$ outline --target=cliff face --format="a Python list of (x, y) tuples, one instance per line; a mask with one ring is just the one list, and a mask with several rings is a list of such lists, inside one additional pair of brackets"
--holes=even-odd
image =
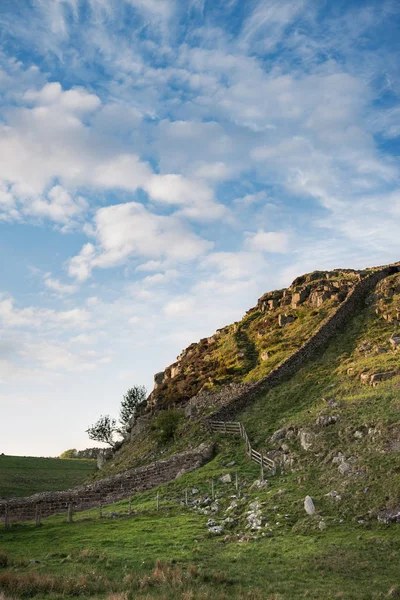
[(184, 404), (199, 392), (206, 390), (217, 390), (221, 386), (234, 383), (255, 382), (266, 376), (278, 364), (303, 344), (318, 327), (322, 321), (340, 305), (361, 278), (368, 273), (351, 270), (338, 270), (329, 272), (318, 271), (296, 278), (289, 288), (266, 293), (258, 301), (255, 307), (251, 308), (241, 320), (216, 331), (214, 335), (192, 344), (180, 353), (176, 361), (154, 377), (154, 389), (149, 398), (149, 404), (153, 407), (162, 407)]

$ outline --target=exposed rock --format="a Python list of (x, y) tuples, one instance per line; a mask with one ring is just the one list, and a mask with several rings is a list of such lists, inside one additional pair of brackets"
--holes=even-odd
[(223, 483), (230, 483), (232, 482), (232, 478), (230, 474), (228, 473), (226, 474), (225, 474), (220, 477), (220, 481)]
[(370, 379), (370, 384), (375, 387), (379, 382), (388, 380), (394, 377), (397, 373), (393, 371), (392, 372), (380, 373), (373, 374)]
[(164, 382), (165, 378), (165, 371), (161, 371), (163, 372), (159, 372), (154, 375), (154, 389), (156, 389)]
[(209, 527), (208, 530), (211, 533), (215, 535), (220, 535), (222, 534), (224, 530), (222, 526), (220, 525), (214, 525), (216, 526)]
[(226, 466), (227, 468), (231, 468), (232, 467), (236, 464), (235, 461), (233, 461), (229, 462)]
[(293, 323), (296, 319), (297, 318), (292, 315), (289, 315), (279, 314), (278, 319), (278, 323), (280, 327), (282, 327), (288, 324)]
[(250, 509), (247, 513), (247, 523), (246, 528), (253, 530), (261, 529), (262, 519), (261, 510), (261, 506), (258, 500), (257, 500), (249, 504), (249, 509)]
[(260, 357), (261, 361), (264, 361), (268, 360), (269, 356), (269, 355), (268, 351), (266, 351), (262, 353)]
[(387, 509), (379, 512), (378, 515), (378, 520), (387, 524), (393, 523), (396, 522), (400, 522), (400, 507), (392, 509)]
[(322, 531), (326, 529), (327, 527), (326, 523), (324, 521), (320, 521), (318, 525), (319, 529)]
[(332, 464), (339, 464), (345, 461), (345, 455), (341, 452), (339, 452), (332, 460)]
[(306, 430), (302, 430), (299, 432), (300, 440), (300, 444), (303, 449), (307, 451), (311, 449), (314, 441), (315, 435), (311, 432)]
[(344, 461), (339, 464), (338, 469), (339, 473), (343, 475), (350, 472), (351, 470), (351, 464), (348, 462)]
[(264, 489), (268, 487), (268, 485), (269, 485), (267, 480), (261, 481), (263, 480), (257, 480), (253, 482), (253, 483), (250, 487), (250, 489)]
[(377, 346), (375, 346), (373, 350), (375, 354), (382, 354), (387, 352), (387, 349), (383, 347)]
[(390, 337), (389, 341), (393, 348), (396, 348), (400, 346), (400, 335), (398, 334), (394, 334)]
[(335, 502), (339, 502), (342, 499), (340, 494), (335, 490), (332, 490), (332, 491), (326, 494), (325, 493), (325, 497), (329, 498), (335, 501)]
[(304, 503), (304, 508), (306, 512), (309, 516), (313, 516), (315, 513), (315, 506), (313, 501), (311, 497), (307, 495), (305, 498)]
[(285, 427), (274, 432), (270, 439), (271, 444), (272, 443), (274, 443), (277, 441), (285, 438), (286, 436), (287, 430)]
[(310, 291), (308, 287), (305, 287), (294, 293), (293, 292), (292, 298), (292, 302), (291, 304), (294, 309), (298, 308), (307, 298), (309, 295), (309, 291)]
[(183, 372), (183, 369), (181, 365), (176, 363), (173, 365), (171, 365), (170, 377), (173, 378), (174, 378), (178, 375)]
[(338, 417), (333, 415), (321, 415), (317, 417), (316, 421), (316, 425), (321, 427), (325, 427), (336, 423), (338, 419)]
[(371, 374), (367, 372), (362, 372), (360, 376), (361, 383), (365, 384), (369, 382), (371, 375)]

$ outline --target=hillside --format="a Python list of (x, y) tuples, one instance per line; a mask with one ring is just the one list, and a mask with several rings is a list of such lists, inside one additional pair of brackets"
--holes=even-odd
[(20, 497), (44, 491), (51, 491), (67, 489), (74, 486), (82, 484), (96, 469), (96, 462), (92, 460), (80, 460), (49, 458), (27, 457), (0, 455), (0, 498)]
[(350, 270), (336, 270), (329, 272), (317, 271), (297, 278), (287, 289), (278, 290), (266, 293), (258, 301), (256, 306), (247, 311), (242, 320), (220, 329), (210, 337), (204, 338), (183, 350), (175, 362), (154, 377), (155, 387), (149, 399), (150, 404), (155, 407), (182, 404), (202, 390), (213, 390), (230, 383), (257, 381), (266, 375), (278, 364), (309, 338), (319, 325), (346, 297), (358, 281), (369, 273)]
[[(261, 449), (275, 461), (283, 473), (291, 473), (294, 477), (318, 482), (317, 489), (324, 483), (327, 494), (334, 490), (345, 498), (351, 498), (351, 512), (373, 513), (398, 506), (400, 494), (400, 429), (399, 425), (400, 395), (400, 339), (395, 336), (400, 333), (400, 273), (394, 273), (380, 282), (367, 297), (347, 326), (336, 335), (322, 353), (310, 361), (293, 376), (274, 388), (261, 394), (234, 418), (243, 422), (255, 447)], [(174, 439), (160, 446), (157, 435), (158, 427), (163, 425), (163, 412), (141, 418), (131, 433), (131, 438), (106, 466), (102, 476), (123, 471), (127, 467), (139, 465), (194, 445), (208, 439), (209, 434), (202, 425), (204, 415), (209, 409), (195, 411), (191, 418), (186, 417), (187, 407), (172, 411), (177, 419)], [(283, 344), (293, 335), (288, 324), (281, 338)], [(259, 328), (263, 317), (253, 308), (244, 319), (257, 314)], [(202, 399), (200, 394), (191, 401), (195, 407), (197, 398)], [(367, 492), (358, 493), (360, 484)], [(303, 310), (310, 311), (308, 304)], [(217, 390), (213, 396), (219, 398)], [(268, 331), (265, 337), (271, 339)]]
[[(398, 520), (400, 515), (400, 272), (393, 268), (355, 304), (344, 326), (336, 328), (325, 346), (297, 366), (295, 371), (269, 388), (252, 388), (248, 376), (261, 382), (274, 371), (260, 360), (260, 351), (270, 351), (277, 332), (283, 359), (304, 343), (302, 321), (314, 334), (347, 298), (324, 298), (316, 308), (310, 295), (294, 308), (298, 286), (313, 286), (314, 274), (297, 280), (291, 288), (289, 304), (262, 311), (266, 296), (236, 325), (228, 327), (221, 337), (231, 342), (241, 323), (258, 343), (258, 364), (225, 387), (215, 384), (188, 401), (181, 396), (174, 409), (160, 410), (163, 398), (157, 394), (159, 406), (138, 418), (124, 444), (96, 478), (124, 472), (128, 468), (148, 464), (205, 442), (215, 443), (215, 455), (207, 464), (148, 491), (135, 492), (130, 505), (126, 499), (105, 508), (99, 520), (99, 507), (75, 515), (76, 524), (65, 523), (65, 515), (45, 519), (40, 529), (30, 525), (13, 525), (11, 530), (0, 530), (0, 549), (7, 554), (7, 564), (0, 572), (0, 588), (8, 597), (53, 599), (78, 595), (92, 599), (129, 600), (160, 598), (190, 600), (264, 599), (341, 598), (348, 600), (400, 597)], [(235, 394), (254, 389), (256, 393), (232, 415), (244, 425), (252, 444), (276, 462), (276, 474), (265, 472), (266, 481), (259, 483), (260, 467), (248, 459), (242, 438), (212, 433), (207, 425), (211, 413), (235, 403)], [(340, 289), (352, 290), (370, 272), (341, 271), (339, 276), (325, 272), (324, 280), (336, 282)], [(289, 313), (298, 318), (279, 327), (279, 314)], [(311, 497), (316, 512), (306, 513), (305, 497)], [(257, 335), (272, 316), (274, 322)], [(318, 283), (318, 295), (325, 292)]]

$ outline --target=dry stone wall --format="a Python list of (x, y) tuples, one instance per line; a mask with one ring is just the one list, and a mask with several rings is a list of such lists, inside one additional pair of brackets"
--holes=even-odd
[[(323, 322), (318, 329), (301, 347), (266, 376), (258, 382), (251, 385), (246, 390), (239, 390), (232, 398), (232, 391), (228, 392), (228, 397), (217, 410), (210, 415), (206, 420), (233, 420), (236, 414), (242, 410), (262, 393), (285, 380), (295, 373), (310, 359), (317, 355), (321, 351), (343, 326), (348, 320), (355, 316), (365, 300), (368, 294), (372, 292), (380, 281), (388, 276), (400, 271), (400, 265), (396, 264), (377, 269), (372, 273), (359, 281), (332, 315)], [(220, 391), (219, 396), (223, 396)]]
[(134, 493), (144, 491), (175, 478), (184, 472), (188, 472), (200, 467), (212, 457), (213, 446), (209, 444), (202, 444), (198, 448), (182, 453), (176, 454), (146, 466), (129, 470), (122, 474), (104, 479), (89, 485), (76, 487), (65, 491), (40, 493), (29, 497), (17, 498), (0, 501), (0, 518), (5, 524), (15, 522), (35, 520), (56, 514), (66, 512), (72, 504), (73, 511), (79, 511), (115, 502), (128, 497)]

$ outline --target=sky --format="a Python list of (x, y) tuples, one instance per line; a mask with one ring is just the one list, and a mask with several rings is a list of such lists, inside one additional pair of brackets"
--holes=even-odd
[(400, 261), (400, 160), (400, 3), (395, 0), (221, 0), (2, 0), (0, 4), (0, 454), (56, 456), (67, 449), (93, 446), (84, 430), (102, 414), (118, 415), (119, 402), (128, 388), (143, 383), (151, 392), (154, 374), (172, 363), (185, 346), (240, 318), (264, 292), (288, 285), (297, 275), (317, 269), (358, 268)]

